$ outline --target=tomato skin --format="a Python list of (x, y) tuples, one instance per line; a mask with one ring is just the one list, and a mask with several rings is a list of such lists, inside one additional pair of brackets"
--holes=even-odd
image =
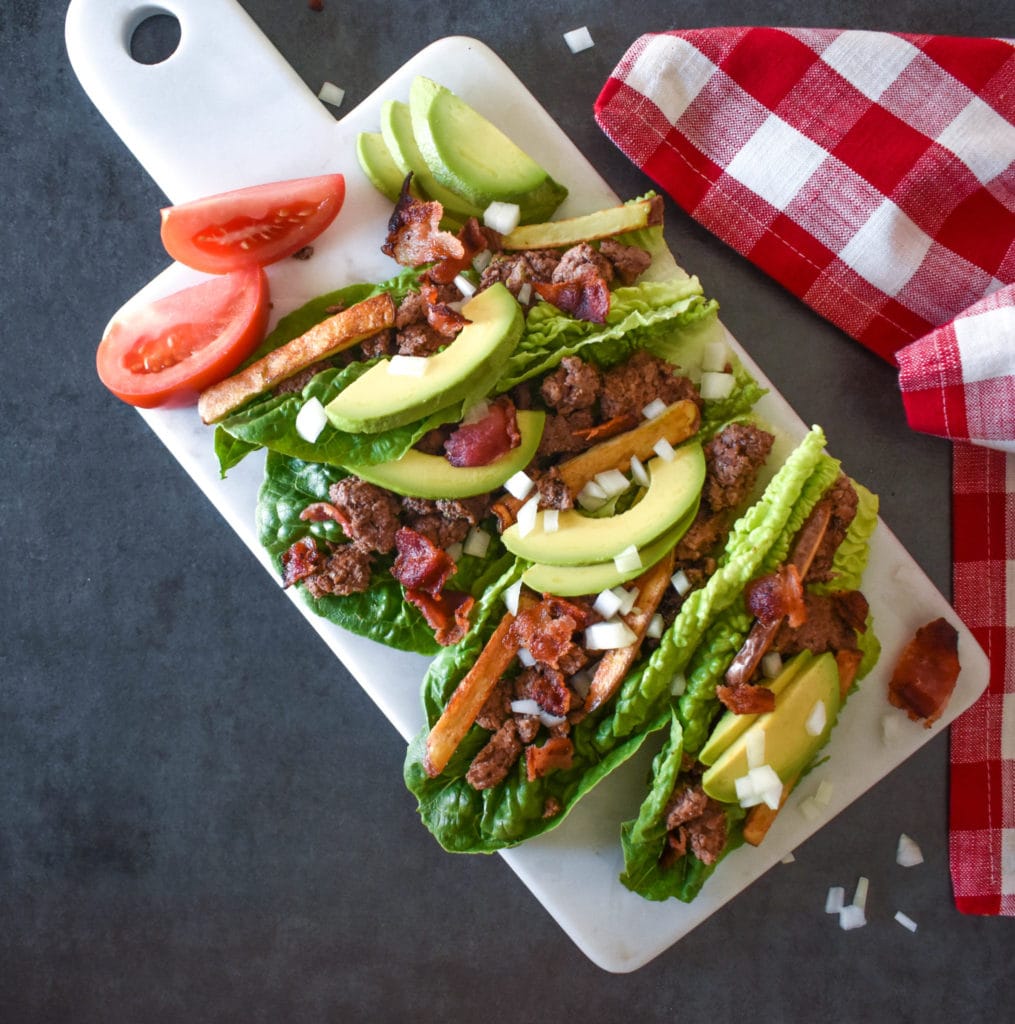
[(100, 380), (118, 399), (141, 408), (194, 403), (201, 391), (231, 374), (265, 336), (270, 310), (268, 280), (262, 268), (254, 267), (228, 274), (217, 276), (145, 305), (128, 310), (112, 322), (98, 348), (95, 362)]
[(331, 174), (252, 186), (165, 208), (161, 212), (161, 237), (168, 254), (185, 265), (207, 273), (226, 273), (246, 267), (268, 265), (292, 255), (318, 237), (334, 220), (345, 201), (345, 180), (342, 174)]

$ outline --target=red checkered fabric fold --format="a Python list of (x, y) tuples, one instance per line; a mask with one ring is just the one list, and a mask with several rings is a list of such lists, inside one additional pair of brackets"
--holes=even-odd
[(637, 38), (606, 82), (595, 104), (596, 121), (621, 150), (690, 215), (855, 339), (900, 367), (900, 387), (912, 427), (954, 439), (953, 523), (955, 607), (990, 655), (992, 678), (987, 695), (952, 725), (952, 872), (957, 906), (966, 912), (1015, 914), (1015, 695), (1015, 656), (1006, 656), (1015, 637), (1015, 587), (1007, 584), (1007, 566), (1015, 564), (1006, 531), (1015, 499), (1015, 372), (1015, 48), (1012, 41), (819, 29), (725, 28), (654, 33)]

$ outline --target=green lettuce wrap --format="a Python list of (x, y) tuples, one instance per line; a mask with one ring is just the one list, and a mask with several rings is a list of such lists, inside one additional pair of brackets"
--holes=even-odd
[[(648, 899), (658, 901), (674, 898), (686, 902), (693, 900), (727, 854), (744, 843), (745, 809), (736, 804), (722, 804), (726, 822), (726, 840), (718, 859), (707, 864), (689, 851), (674, 859), (664, 857), (668, 845), (667, 808), (687, 761), (700, 751), (713, 724), (723, 710), (715, 690), (754, 622), (741, 595), (707, 630), (703, 640), (687, 662), (685, 686), (672, 711), (667, 738), (653, 762), (648, 790), (636, 818), (622, 823), (620, 836), (625, 865), (620, 880), (626, 887)], [(870, 537), (877, 524), (878, 502), (876, 496), (855, 481), (850, 481), (858, 497), (857, 511), (835, 555), (828, 580), (809, 587), (818, 593), (858, 589), (868, 560)], [(762, 560), (758, 576), (773, 572), (787, 557), (796, 534), (816, 504), (841, 472), (839, 462), (823, 454), (800, 490), (799, 497), (779, 537)], [(865, 630), (856, 636), (862, 656), (853, 687), (869, 673), (881, 651), (870, 617)]]
[(686, 599), (655, 650), (635, 663), (614, 699), (573, 725), (569, 735), (575, 749), (571, 765), (530, 781), (523, 758), (516, 761), (505, 780), (488, 789), (473, 789), (466, 777), (471, 761), (491, 737), (488, 731), (474, 723), (445, 768), (436, 776), (428, 773), (427, 740), (460, 681), (465, 677), (505, 611), (500, 596), (519, 576), (524, 566), (516, 566), (484, 598), (480, 622), (456, 648), (441, 652), (423, 681), (423, 702), (426, 724), (409, 746), (404, 769), (405, 783), (416, 797), (422, 821), (444, 848), (453, 852), (489, 852), (512, 846), (557, 827), (574, 805), (606, 775), (638, 750), (650, 734), (664, 727), (671, 714), (673, 679), (694, 653), (713, 619), (734, 603), (748, 581), (756, 576), (772, 546), (780, 540), (804, 486), (823, 457), (824, 434), (815, 427), (775, 474), (762, 495), (733, 525), (716, 572)]

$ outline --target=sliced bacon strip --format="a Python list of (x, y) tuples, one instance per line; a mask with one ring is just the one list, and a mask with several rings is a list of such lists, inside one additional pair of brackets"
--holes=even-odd
[(411, 174), (404, 179), (401, 193), (388, 224), (388, 234), (380, 249), (402, 266), (418, 267), (431, 262), (452, 258), (461, 259), (464, 254), (464, 246), (456, 236), (440, 229), (439, 224), (443, 214), (443, 206), (438, 202), (420, 200), (410, 193)]
[(395, 536), (397, 554), (390, 574), (409, 591), (421, 591), (434, 597), (439, 595), (448, 579), (456, 570), (455, 562), (447, 553), (437, 546), (426, 536), (408, 527), (400, 527)]
[(461, 640), (469, 630), (469, 615), (474, 604), (474, 598), (467, 593), (456, 591), (444, 591), (434, 596), (424, 590), (404, 590), (406, 599), (419, 609), (427, 623), (435, 633), (435, 641), (442, 646), (452, 646)]
[(572, 741), (566, 737), (551, 737), (541, 746), (530, 745), (525, 748), (527, 779), (532, 782), (554, 770), (562, 769), (566, 770), (572, 767), (574, 749)]
[(597, 273), (587, 273), (576, 279), (559, 282), (533, 282), (533, 287), (539, 296), (563, 311), (569, 313), (577, 319), (594, 323), (605, 323), (610, 307), (610, 293), (606, 281)]
[(958, 654), (958, 632), (945, 618), (938, 618), (919, 628), (904, 649), (889, 681), (888, 698), (892, 705), (905, 711), (912, 721), (922, 720), (928, 729), (939, 718), (952, 695), (960, 669)]
[(443, 444), (448, 462), (454, 467), (472, 467), (488, 465), (518, 446), (521, 440), (514, 403), (506, 396), (502, 396), (488, 406), (487, 414), (481, 419), (458, 427)]
[(327, 553), (318, 548), (315, 538), (310, 535), (295, 542), (281, 555), (283, 587), (287, 588), (295, 583), (312, 575), (320, 570), (327, 558)]

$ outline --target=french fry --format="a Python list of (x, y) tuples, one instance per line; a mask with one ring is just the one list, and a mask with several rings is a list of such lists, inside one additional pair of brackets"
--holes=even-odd
[(647, 629), (669, 583), (673, 572), (674, 554), (672, 549), (666, 556), (643, 573), (633, 584), (638, 590), (638, 606), (622, 619), (635, 634), (638, 639), (626, 647), (608, 651), (599, 662), (582, 709), (583, 715), (591, 712), (611, 698), (618, 689), (638, 654)]
[(758, 846), (762, 842), (799, 779), (799, 775), (784, 785), (778, 809), (773, 808), (763, 803), (750, 808), (745, 818), (743, 832), (744, 840), (751, 845)]
[[(442, 772), (469, 730), (503, 674), (517, 654), (518, 647), (505, 641), (516, 616), (507, 612), (470, 669), (458, 684), (447, 705), (427, 737), (424, 767), (429, 777), (435, 777)], [(534, 602), (534, 598), (521, 594), (519, 607), (523, 608)]]
[(281, 346), (234, 375), (207, 388), (199, 397), (198, 410), (203, 422), (208, 425), (217, 422), (253, 398), (264, 393), (309, 366), (354, 345), (368, 337), (394, 325), (395, 307), (390, 294), (386, 292), (355, 304), (319, 323), (302, 335)]
[[(696, 434), (700, 424), (700, 413), (694, 402), (685, 399), (673, 403), (658, 417), (642, 422), (636, 427), (602, 441), (561, 464), (556, 471), (572, 494), (576, 494), (599, 473), (611, 469), (628, 472), (633, 457), (643, 461), (655, 454), (654, 447), (662, 438), (675, 446)], [(514, 523), (523, 501), (508, 495), (494, 504), (493, 512), (497, 515), (502, 532)]]

